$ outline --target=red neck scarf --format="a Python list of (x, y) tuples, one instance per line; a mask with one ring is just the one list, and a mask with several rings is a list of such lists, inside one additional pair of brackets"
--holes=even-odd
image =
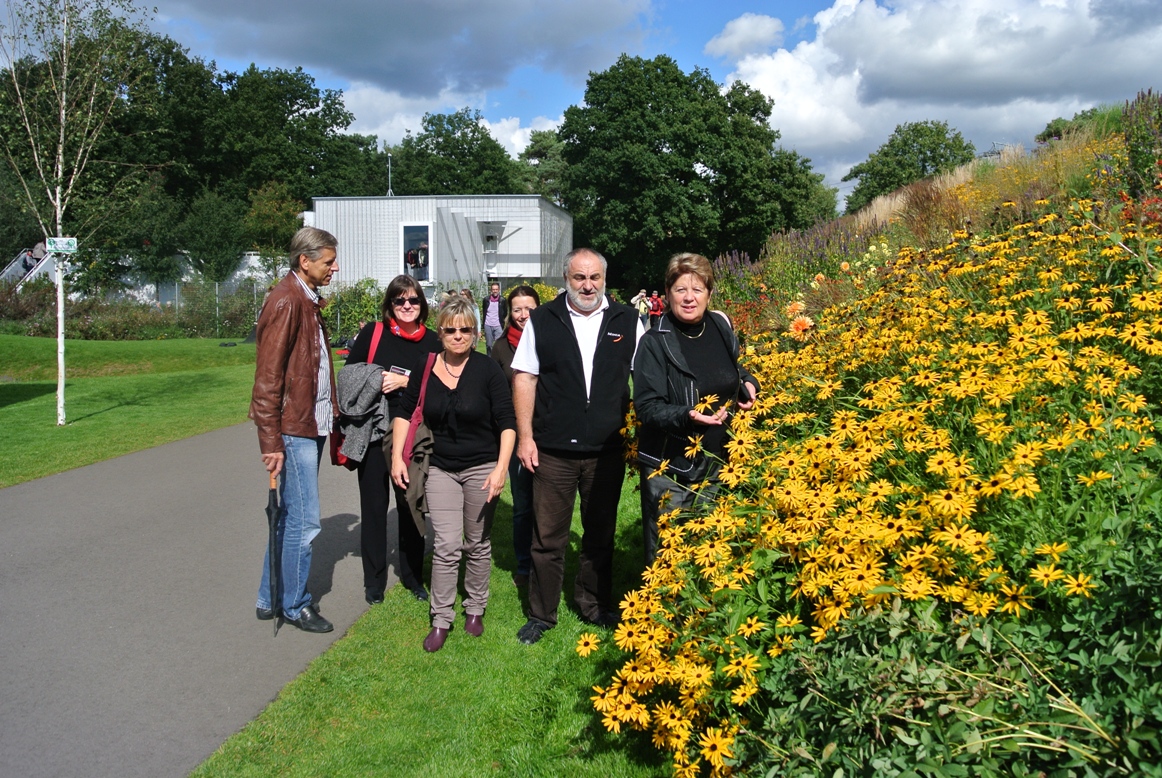
[(510, 325), (507, 329), (505, 334), (507, 340), (514, 350), (518, 347), (518, 345), (524, 330), (517, 329)]
[(403, 331), (397, 322), (393, 318), (389, 318), (389, 327), (392, 334), (405, 340), (413, 342), (418, 342), (423, 338), (426, 332), (426, 328), (424, 324), (420, 323), (417, 330), (413, 333), (409, 334)]

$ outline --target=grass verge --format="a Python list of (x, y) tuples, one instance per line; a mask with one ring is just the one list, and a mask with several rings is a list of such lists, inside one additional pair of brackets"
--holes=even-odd
[(98, 342), (69, 341), (66, 347), (68, 378), (66, 385), (67, 425), (56, 426), (55, 340), (0, 335), (0, 411), (8, 443), (0, 449), (0, 488), (180, 439), (245, 421), (253, 378), (254, 346), (220, 348), (217, 341)]
[[(520, 645), (514, 634), (524, 622), (524, 596), (510, 581), (515, 568), (507, 490), (498, 509), (493, 534), (493, 571), (485, 634), (477, 640), (464, 633), (462, 615), (441, 652), (427, 655), (420, 645), (429, 628), (427, 609), (399, 585), (389, 592), (383, 604), (372, 608), (328, 652), (313, 662), (259, 717), (231, 739), (192, 774), (198, 778), (249, 776), (569, 776), (642, 778), (669, 774), (667, 765), (638, 732), (619, 738), (606, 733), (590, 703), (591, 688), (616, 668), (580, 658), (573, 649), (580, 634), (591, 630), (610, 641), (612, 631), (592, 629), (562, 606), (559, 624), (534, 646)], [(638, 494), (627, 481), (619, 510), (615, 590), (617, 598), (638, 584), (642, 562)], [(566, 574), (566, 600), (576, 568), (575, 553)], [(572, 547), (579, 547), (580, 520), (575, 516)]]

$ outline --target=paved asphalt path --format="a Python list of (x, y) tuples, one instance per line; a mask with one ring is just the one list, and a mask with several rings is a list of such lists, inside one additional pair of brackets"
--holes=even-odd
[(281, 689), (365, 612), (359, 551), (358, 497), (354, 473), (330, 465), (325, 451), (321, 476), (322, 532), (316, 540), (310, 587), (323, 614), (337, 626), (329, 635), (307, 634), (285, 624), (274, 639), (270, 622), (256, 621), (254, 606), (266, 536), (267, 479), (260, 463), (254, 425), (244, 424), (0, 490), (0, 778), (184, 776), (263, 709)]

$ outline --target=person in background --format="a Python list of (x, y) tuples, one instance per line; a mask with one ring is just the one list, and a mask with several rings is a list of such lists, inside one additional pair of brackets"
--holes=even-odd
[[(514, 584), (519, 587), (527, 586), (531, 567), (531, 545), (534, 519), (533, 500), (533, 473), (523, 466), (517, 456), (510, 459), (509, 474), (512, 503), (512, 528), (516, 567), (513, 577)], [(492, 347), (491, 356), (503, 369), (511, 387), (513, 380), (512, 362), (525, 326), (534, 310), (540, 305), (539, 295), (532, 286), (520, 285), (510, 291), (507, 297), (508, 322), (503, 334)]]
[[(368, 354), (376, 326), (375, 321), (362, 327), (347, 358), (346, 364), (373, 363), (382, 367), (382, 391), (388, 400), (388, 416), (393, 419), (400, 406), (400, 398), (416, 365), (421, 364), (427, 355), (441, 350), (439, 338), (424, 325), (429, 313), (427, 301), (417, 281), (408, 275), (399, 275), (388, 284), (382, 304), (383, 329), (375, 354)], [(393, 437), (389, 431), (380, 445), (371, 445), (357, 469), (361, 514), (361, 551), (366, 602), (373, 605), (383, 601), (386, 587), (388, 566), (387, 525), (391, 489), (389, 464)], [(399, 552), (399, 580), (421, 602), (429, 599), (423, 584), (423, 566), (425, 541), (410, 510), (403, 491), (396, 486), (395, 491)]]
[(569, 544), (574, 503), (580, 493), (583, 534), (574, 598), (583, 619), (598, 626), (611, 627), (619, 621), (612, 598), (612, 570), (617, 508), (625, 472), (622, 433), (629, 402), (628, 380), (635, 348), (644, 331), (634, 308), (611, 302), (605, 294), (607, 262), (593, 249), (579, 248), (566, 255), (564, 276), (569, 291), (537, 309), (526, 324), (512, 363), (521, 465), (534, 473), (534, 527), (529, 595), (529, 619), (516, 635), (526, 645), (535, 644), (556, 622), (564, 580), (564, 557)]
[[(641, 473), (641, 509), (646, 565), (653, 563), (657, 551), (659, 515), (675, 508), (690, 508), (697, 499), (712, 499), (721, 460), (725, 462), (728, 425), (733, 408), (751, 409), (760, 384), (739, 362), (739, 342), (726, 315), (708, 308), (715, 283), (711, 261), (700, 255), (685, 252), (671, 258), (664, 278), (669, 310), (656, 327), (650, 329), (640, 343), (633, 367), (634, 407), (641, 426), (638, 433), (638, 454)], [(687, 458), (692, 438), (699, 439), (702, 452)], [(712, 485), (696, 495), (689, 486), (708, 480)], [(663, 462), (669, 463), (664, 473), (655, 473)], [(710, 408), (695, 408), (709, 402)]]
[(644, 326), (648, 323), (648, 319), (650, 308), (649, 298), (644, 287), (631, 300), (631, 305), (635, 307)]
[(282, 574), (281, 602), (270, 602), (270, 553), (265, 556), (256, 605), (257, 619), (269, 620), (278, 615), (303, 631), (317, 633), (332, 632), (333, 624), (320, 615), (307, 588), (312, 555), (312, 542), (322, 528), (317, 475), (326, 437), (331, 432), (337, 412), (334, 405), (335, 377), (318, 288), (328, 285), (338, 269), (336, 238), (328, 232), (304, 226), (293, 237), (288, 251), (291, 271), (270, 293), (263, 306), (256, 327), (256, 370), (249, 415), (257, 427), (261, 457), (267, 471), (277, 477), (282, 472), (277, 534)]
[(663, 301), (659, 296), (657, 291), (653, 291), (649, 299), (649, 328), (655, 327), (664, 314), (664, 305)]
[(481, 303), (481, 318), (486, 344), (486, 353), (491, 355), (494, 344), (502, 335), (507, 315), (508, 304), (506, 300), (500, 296), (500, 284), (494, 281), (490, 286), (490, 294)]
[(363, 330), (367, 323), (364, 319), (360, 319), (354, 333), (346, 340), (345, 347), (349, 350), (353, 347), (359, 335)]
[[(465, 560), (464, 587), (465, 632), (477, 638), (483, 634), (491, 565), (491, 527), (497, 500), (504, 486), (516, 435), (511, 393), (500, 365), (474, 350), (479, 331), (474, 304), (462, 299), (452, 301), (439, 312), (436, 323), (443, 349), (433, 364), (423, 406), (423, 418), (432, 432), (433, 444), (425, 491), (434, 538), (431, 582), (431, 630), (423, 642), (424, 651), (435, 652), (442, 648), (452, 627), (460, 561)], [(398, 488), (407, 489), (408, 474), (403, 452), (411, 415), (419, 400), (425, 363), (416, 365), (393, 422), (392, 477)]]
[(474, 297), (471, 290), (468, 288), (462, 288), (460, 291), (460, 295), (466, 299), (471, 303), (475, 303)]

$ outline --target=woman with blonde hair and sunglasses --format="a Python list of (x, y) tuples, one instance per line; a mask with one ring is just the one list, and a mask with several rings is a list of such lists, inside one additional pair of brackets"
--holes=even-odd
[[(382, 304), (382, 323), (373, 322), (364, 326), (354, 339), (346, 364), (371, 363), (383, 368), (381, 390), (388, 400), (388, 418), (394, 415), (415, 363), (441, 348), (437, 335), (424, 326), (429, 312), (426, 297), (415, 279), (406, 275), (398, 275), (388, 284)], [(365, 598), (372, 605), (383, 601), (387, 579), (388, 557), (387, 517), (389, 508), (391, 436), (387, 435), (382, 444), (371, 445), (357, 469), (361, 509), (361, 554), (364, 572)], [(419, 601), (429, 600), (423, 585), (424, 538), (416, 524), (402, 490), (395, 489), (397, 512), (400, 580)], [(374, 354), (369, 353), (377, 331), (379, 335)]]
[(392, 478), (398, 487), (407, 489), (408, 475), (403, 452), (412, 414), (419, 401), (425, 371), (431, 369), (422, 410), (424, 421), (432, 432), (433, 446), (425, 491), (434, 539), (431, 579), (431, 630), (422, 645), (431, 653), (442, 649), (453, 623), (460, 561), (464, 558), (465, 631), (476, 638), (483, 634), (491, 565), (491, 527), (497, 500), (504, 486), (516, 436), (515, 416), (508, 382), (499, 364), (474, 349), (480, 333), (475, 304), (463, 298), (446, 303), (437, 316), (436, 329), (443, 347), (428, 369), (427, 360), (415, 366), (393, 422)]

